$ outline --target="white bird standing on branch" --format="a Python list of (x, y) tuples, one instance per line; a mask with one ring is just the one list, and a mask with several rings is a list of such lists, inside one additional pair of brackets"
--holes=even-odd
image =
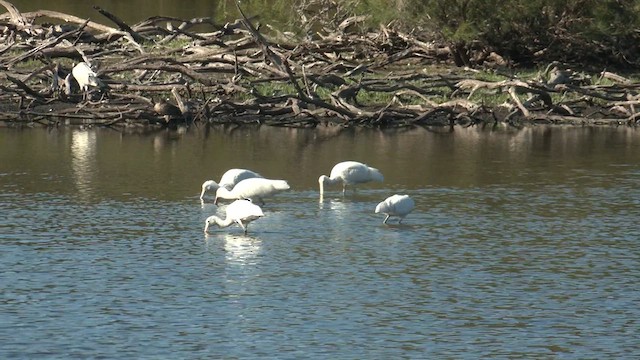
[(202, 189), (200, 199), (203, 200), (204, 196), (207, 191), (217, 191), (219, 187), (224, 187), (230, 190), (239, 182), (246, 179), (251, 178), (263, 178), (263, 176), (253, 171), (245, 169), (239, 169), (235, 168), (227, 171), (223, 174), (219, 182), (217, 183), (213, 180), (209, 180), (205, 181), (202, 185)]
[(414, 200), (407, 195), (400, 195), (396, 194), (387, 198), (376, 206), (375, 213), (382, 213), (386, 215), (386, 216), (382, 224), (386, 224), (388, 219), (392, 216), (400, 217), (398, 223), (400, 224), (406, 215), (407, 216), (415, 208), (415, 204)]
[(254, 202), (259, 202), (260, 204), (264, 204), (263, 197), (268, 197), (291, 188), (285, 180), (275, 180), (255, 177), (257, 178), (247, 178), (239, 182), (230, 190), (225, 187), (219, 187), (216, 193), (216, 197), (213, 203), (217, 204), (219, 199), (250, 199)]
[(106, 84), (101, 80), (99, 79), (97, 75), (86, 62), (81, 62), (74, 66), (71, 73), (79, 85), (80, 89), (83, 94), (83, 99), (88, 99), (89, 87), (98, 87), (101, 89), (106, 88)]
[(205, 224), (204, 232), (208, 233), (209, 229), (212, 224), (215, 224), (222, 228), (227, 227), (236, 222), (244, 231), (244, 234), (247, 234), (249, 223), (259, 218), (264, 216), (262, 209), (258, 206), (247, 200), (237, 200), (226, 207), (226, 218), (222, 219), (215, 215), (210, 216), (206, 219)]
[(374, 181), (382, 182), (384, 178), (380, 171), (376, 168), (370, 167), (362, 163), (354, 161), (345, 161), (335, 165), (332, 169), (329, 178), (325, 175), (320, 175), (318, 182), (319, 182), (320, 196), (323, 196), (325, 185), (331, 185), (342, 181), (343, 195), (346, 193), (346, 189), (348, 185), (355, 187), (356, 184), (364, 183)]

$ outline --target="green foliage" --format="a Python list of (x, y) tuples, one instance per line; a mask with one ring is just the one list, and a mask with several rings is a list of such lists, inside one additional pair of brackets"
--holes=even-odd
[(617, 56), (629, 56), (630, 47), (635, 51), (640, 25), (640, 0), (512, 0), (508, 1), (486, 0), (406, 0), (404, 9), (406, 25), (413, 27), (418, 26), (431, 31), (447, 41), (457, 44), (465, 44), (476, 41), (518, 61), (525, 62), (541, 52), (549, 53), (554, 59), (565, 60)]
[(495, 52), (521, 65), (532, 65), (556, 60), (575, 64), (588, 63), (600, 65), (633, 64), (640, 54), (640, 0), (397, 0), (281, 0), (275, 4), (290, 3), (290, 26), (304, 33), (335, 31), (340, 23), (351, 16), (368, 15), (367, 22), (355, 25), (350, 31), (374, 29), (383, 24), (401, 28), (406, 31), (425, 31), (436, 40), (448, 42), (453, 45), (454, 52), (459, 55), (472, 48), (480, 48)]

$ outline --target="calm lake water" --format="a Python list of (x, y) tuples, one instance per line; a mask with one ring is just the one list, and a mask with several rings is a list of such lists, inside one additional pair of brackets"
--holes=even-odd
[[(400, 358), (623, 359), (640, 357), (638, 333), (640, 314), (640, 131), (632, 128), (537, 127), (496, 131), (476, 128), (395, 131), (318, 129), (242, 128), (192, 129), (184, 133), (165, 132), (125, 134), (109, 129), (69, 129), (0, 129), (0, 329), (0, 358), (164, 358), (395, 359)], [(247, 236), (236, 226), (203, 234), (204, 219), (222, 209), (198, 199), (201, 183), (233, 167), (250, 168), (266, 176), (288, 180), (292, 189), (269, 200), (263, 208), (266, 216), (252, 223)], [(316, 180), (337, 162), (348, 159), (363, 161), (382, 170), (386, 182), (363, 186), (343, 198), (338, 187), (331, 188), (320, 203)], [(418, 207), (402, 224), (382, 225), (383, 216), (372, 213), (377, 203), (393, 193), (411, 194)]]
[[(195, 18), (210, 17), (223, 26), (227, 22), (232, 22), (241, 17), (238, 11), (234, 0), (97, 0), (88, 1), (67, 0), (10, 0), (20, 12), (28, 12), (40, 10), (51, 10), (73, 15), (85, 19), (89, 19), (110, 26), (115, 26), (111, 21), (95, 10), (93, 6), (98, 6), (115, 15), (130, 25), (138, 23), (151, 17), (158, 16), (176, 17), (185, 20), (189, 20)], [(290, 23), (293, 16), (300, 16), (293, 7), (285, 1), (241, 1), (242, 7), (248, 16), (259, 15), (259, 20), (283, 29)], [(6, 12), (5, 8), (0, 6), (0, 14)]]

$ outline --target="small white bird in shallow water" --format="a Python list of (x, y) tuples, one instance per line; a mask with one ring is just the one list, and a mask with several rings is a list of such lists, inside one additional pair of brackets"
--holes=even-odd
[(380, 171), (376, 168), (370, 167), (362, 163), (354, 161), (344, 161), (335, 165), (332, 169), (329, 178), (325, 175), (321, 175), (318, 180), (319, 184), (320, 196), (323, 196), (325, 185), (331, 185), (342, 181), (343, 189), (343, 196), (346, 192), (347, 185), (354, 186), (357, 184), (375, 181), (382, 182), (384, 178)]
[(86, 62), (81, 62), (74, 66), (71, 73), (73, 77), (78, 83), (83, 94), (83, 99), (88, 99), (89, 87), (98, 87), (102, 89), (106, 88), (106, 84), (101, 80), (99, 79), (97, 75)]
[(205, 224), (204, 232), (208, 233), (209, 229), (212, 224), (215, 224), (222, 228), (227, 227), (234, 223), (236, 223), (243, 229), (245, 234), (247, 234), (249, 223), (259, 218), (264, 216), (262, 209), (258, 206), (247, 200), (237, 200), (226, 207), (226, 218), (222, 219), (215, 215), (210, 216), (206, 219)]
[(216, 193), (216, 197), (213, 203), (217, 204), (219, 199), (250, 199), (254, 202), (264, 204), (263, 198), (268, 197), (280, 192), (291, 189), (286, 180), (276, 180), (261, 178), (248, 178), (239, 182), (230, 190), (225, 187), (219, 187)]
[(201, 200), (204, 200), (204, 196), (207, 191), (217, 191), (219, 187), (224, 187), (230, 190), (239, 182), (246, 179), (251, 178), (262, 178), (262, 175), (250, 170), (244, 169), (239, 169), (235, 168), (226, 171), (222, 176), (219, 182), (217, 183), (213, 180), (209, 180), (205, 181), (202, 185), (202, 191), (200, 197)]
[(415, 206), (414, 200), (407, 195), (400, 195), (396, 194), (387, 198), (376, 206), (375, 213), (382, 213), (386, 215), (386, 216), (382, 224), (386, 224), (388, 219), (392, 216), (399, 217), (399, 223), (401, 223), (405, 216), (412, 212)]

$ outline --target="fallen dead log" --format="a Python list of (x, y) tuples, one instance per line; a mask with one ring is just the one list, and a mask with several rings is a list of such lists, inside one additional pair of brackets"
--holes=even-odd
[(52, 47), (56, 45), (66, 39), (76, 36), (82, 32), (84, 27), (86, 26), (86, 21), (77, 29), (72, 30), (64, 33), (52, 39), (46, 41), (32, 49), (15, 57), (8, 60), (9, 61), (3, 62), (1, 66), (10, 67), (17, 62), (19, 62), (35, 55), (43, 51), (44, 49)]
[(134, 31), (131, 27), (116, 16), (98, 6), (93, 5), (93, 8), (101, 14), (116, 24), (119, 28), (121, 30), (125, 32), (131, 36), (136, 43), (142, 43), (148, 40), (141, 36), (138, 32)]
[(43, 17), (60, 20), (66, 23), (72, 24), (81, 25), (86, 23), (86, 28), (92, 30), (107, 34), (115, 34), (120, 32), (117, 29), (94, 22), (87, 19), (83, 19), (72, 15), (50, 10), (37, 10), (39, 11), (23, 13), (21, 15), (26, 19), (28, 19), (28, 23), (32, 24), (39, 18), (43, 18)]
[[(433, 126), (468, 125), (491, 122), (636, 125), (640, 84), (604, 70), (589, 84), (581, 74), (579, 81), (559, 64), (551, 64), (541, 78), (517, 79), (506, 76), (488, 81), (483, 71), (447, 70), (431, 66), (452, 61), (449, 49), (432, 41), (384, 27), (358, 34), (352, 25), (361, 21), (363, 17), (348, 18), (314, 40), (300, 39), (275, 31), (276, 41), (260, 31), (237, 3), (240, 18), (221, 26), (206, 18), (184, 19), (152, 17), (131, 27), (106, 9), (95, 9), (117, 27), (112, 27), (70, 15), (46, 10), (23, 13), (6, 1), (0, 0), (9, 13), (0, 16), (0, 37), (7, 45), (0, 50), (0, 66), (4, 71), (0, 79), (0, 120), (13, 123), (57, 123), (64, 119), (106, 126), (128, 126), (133, 123), (148, 126), (172, 126), (182, 120), (186, 126), (192, 123), (259, 123), (268, 125), (309, 127), (327, 124), (338, 126)], [(68, 75), (77, 60), (92, 63), (97, 74), (110, 88), (105, 92), (93, 91), (86, 102), (77, 92), (65, 97), (60, 79)], [(153, 106), (168, 98), (178, 110), (169, 122)], [(41, 16), (66, 21), (65, 26), (56, 29), (35, 22)], [(195, 32), (190, 29), (199, 24), (211, 25), (212, 32)]]

